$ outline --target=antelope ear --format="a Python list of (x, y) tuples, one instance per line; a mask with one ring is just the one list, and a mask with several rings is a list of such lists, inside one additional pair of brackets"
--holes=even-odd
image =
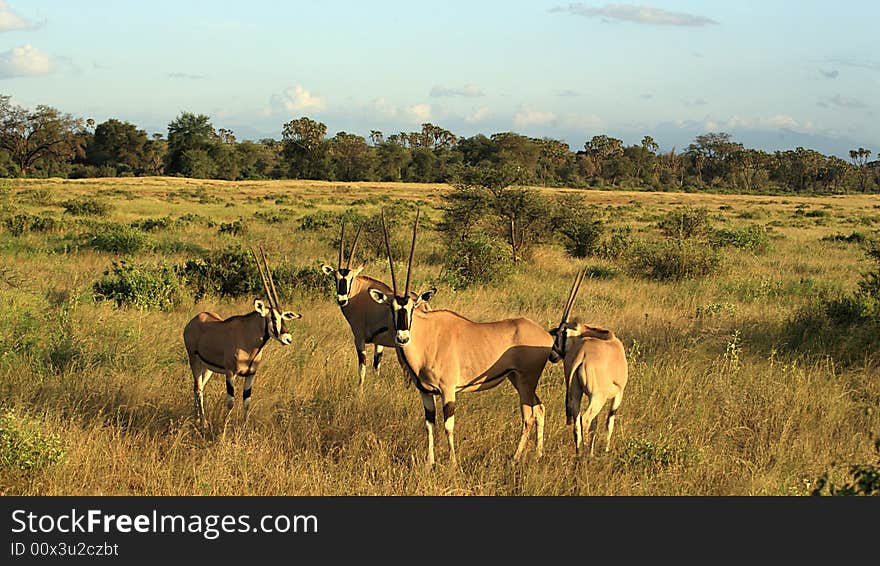
[(577, 336), (578, 334), (578, 329), (576, 328), (566, 328), (566, 336), (569, 337)]
[(284, 311), (286, 312), (282, 313), (282, 318), (286, 320), (294, 320), (302, 318), (302, 315), (298, 313), (295, 313), (291, 311)]
[(334, 273), (335, 269), (327, 264), (323, 264), (321, 267), (322, 272), (326, 275), (330, 275)]
[(377, 303), (382, 304), (386, 304), (388, 299), (387, 295), (376, 289), (369, 289), (369, 293), (372, 299)]
[(268, 309), (263, 301), (257, 298), (254, 302), (254, 310), (264, 317), (269, 313), (269, 309)]
[(432, 288), (420, 294), (416, 303), (416, 306), (430, 301), (437, 292), (437, 288)]
[(360, 266), (352, 271), (354, 277), (357, 277), (363, 270), (365, 266), (366, 265), (362, 264)]

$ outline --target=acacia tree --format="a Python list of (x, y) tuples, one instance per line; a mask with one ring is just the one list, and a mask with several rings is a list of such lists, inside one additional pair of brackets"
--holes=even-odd
[(82, 154), (86, 138), (86, 122), (81, 118), (75, 118), (56, 109), (45, 105), (38, 105), (32, 110), (11, 103), (9, 95), (0, 95), (0, 148), (4, 149), (18, 168), (21, 175), (26, 176), (33, 166), (45, 162), (70, 160)]
[(214, 167), (208, 152), (217, 138), (212, 124), (208, 116), (184, 112), (168, 125), (168, 148), (166, 158), (166, 173), (171, 174), (181, 173), (188, 176), (196, 176), (201, 177), (212, 176)]

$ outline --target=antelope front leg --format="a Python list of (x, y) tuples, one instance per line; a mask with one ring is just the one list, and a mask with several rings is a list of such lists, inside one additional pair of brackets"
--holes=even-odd
[(357, 342), (356, 340), (355, 344), (357, 353), (358, 361), (358, 367), (359, 385), (363, 386), (365, 377), (367, 360), (366, 357), (366, 346), (364, 342)]
[(448, 443), (449, 451), (450, 461), (453, 466), (457, 466), (457, 458), (455, 450), (454, 437), (454, 423), (455, 395), (453, 390), (453, 392), (442, 395), (444, 418), (444, 426)]
[(427, 466), (431, 468), (435, 465), (434, 450), (434, 440), (433, 436), (436, 413), (433, 395), (421, 392), (421, 398), (423, 403), (425, 416), (425, 421), (427, 436)]
[(373, 370), (378, 376), (380, 367), (381, 359), (383, 354), (384, 346), (376, 343), (374, 351), (373, 364)]
[(513, 457), (514, 462), (518, 461), (521, 457), (527, 445), (528, 437), (532, 427), (535, 422), (535, 417), (533, 409), (531, 405), (526, 403), (521, 403), (522, 431), (520, 439), (515, 453)]
[(250, 405), (251, 401), (252, 385), (254, 378), (253, 374), (245, 377), (243, 389), (243, 400), (244, 422), (247, 423), (248, 419)]

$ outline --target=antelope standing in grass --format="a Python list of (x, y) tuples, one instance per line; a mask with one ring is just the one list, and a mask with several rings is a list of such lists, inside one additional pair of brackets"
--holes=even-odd
[(473, 322), (450, 310), (421, 310), (419, 306), (429, 301), (437, 291), (433, 288), (421, 293), (414, 300), (410, 292), (411, 273), (419, 216), (417, 212), (403, 295), (398, 291), (387, 230), (383, 219), (383, 230), (391, 271), (393, 296), (377, 287), (368, 291), (375, 302), (386, 306), (391, 312), (398, 362), (420, 391), (424, 409), (427, 434), (427, 464), (433, 467), (434, 455), (435, 396), (440, 394), (443, 406), (444, 422), (451, 463), (456, 461), (454, 438), (454, 409), (456, 396), (459, 392), (485, 390), (495, 387), (507, 377), (518, 392), (521, 404), (522, 432), (514, 457), (517, 461), (524, 451), (531, 429), (537, 423), (537, 454), (539, 458), (543, 450), (544, 407), (536, 393), (537, 384), (549, 357), (553, 339), (543, 328), (525, 317), (485, 323)]
[(301, 318), (301, 314), (282, 310), (265, 254), (261, 248), (260, 252), (266, 271), (265, 275), (256, 254), (251, 250), (257, 263), (269, 305), (256, 298), (253, 312), (224, 319), (212, 312), (200, 312), (185, 327), (183, 336), (194, 381), (194, 417), (201, 427), (205, 425), (203, 389), (213, 373), (225, 374), (226, 380), (227, 396), (226, 401), (227, 410), (231, 412), (234, 402), (234, 377), (244, 377), (243, 400), (244, 421), (247, 422), (253, 379), (262, 359), (264, 349), (272, 337), (283, 345), (288, 345), (293, 341), (286, 322)]
[(566, 414), (567, 424), (573, 425), (573, 430), (576, 453), (580, 453), (583, 442), (583, 417), (580, 411), (582, 396), (586, 395), (588, 399), (586, 418), (589, 437), (589, 455), (593, 455), (597, 423), (596, 418), (608, 399), (613, 400), (607, 418), (607, 432), (605, 452), (609, 450), (616, 412), (620, 407), (628, 376), (628, 367), (624, 347), (612, 331), (586, 325), (577, 320), (569, 322), (570, 313), (586, 271), (581, 271), (575, 278), (558, 327), (549, 331), (554, 338), (550, 360), (553, 364), (563, 359), (566, 388)]
[[(366, 370), (366, 344), (374, 344), (373, 371), (378, 374), (384, 347), (394, 347), (394, 340), (390, 315), (387, 308), (374, 302), (369, 296), (368, 289), (373, 288), (388, 294), (393, 290), (382, 282), (361, 274), (364, 264), (352, 270), (352, 263), (361, 231), (360, 227), (356, 234), (345, 265), (343, 267), (345, 230), (344, 221), (341, 230), (337, 268), (324, 264), (321, 268), (324, 274), (335, 277), (336, 301), (352, 331), (358, 359), (359, 384), (363, 386)], [(422, 308), (428, 308), (427, 303)]]

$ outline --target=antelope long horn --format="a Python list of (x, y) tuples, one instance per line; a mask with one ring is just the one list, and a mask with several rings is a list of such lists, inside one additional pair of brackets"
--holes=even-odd
[(416, 242), (417, 229), (420, 215), (420, 209), (417, 209), (416, 217), (413, 229), (413, 234), (411, 247), (408, 264), (407, 272), (405, 293), (404, 296), (409, 298), (410, 287), (411, 272)]
[(357, 244), (362, 230), (362, 224), (358, 229), (354, 240), (352, 246), (350, 250), (346, 268), (350, 270), (352, 262), (356, 249)]
[(264, 252), (262, 247), (260, 247), (260, 251), (265, 265), (268, 276), (269, 281), (273, 295), (276, 309), (280, 310), (280, 302), (278, 298), (277, 290), (276, 290), (270, 268)]
[(259, 271), (264, 287), (270, 306), (274, 308), (272, 296), (270, 292), (268, 282), (263, 272), (262, 266), (258, 257), (256, 253), (253, 248), (250, 248), (253, 255)]
[(385, 222), (384, 212), (383, 210), (381, 217), (384, 239), (387, 253), (390, 265), (390, 269), (392, 282), (392, 286), (395, 296), (397, 295), (397, 291), (396, 278), (394, 268), (394, 263), (391, 252), (387, 229)]
[(345, 229), (345, 222), (343, 219), (342, 223), (340, 239), (339, 243), (338, 260), (338, 268), (342, 268), (343, 257), (343, 253)]
[(585, 275), (586, 269), (579, 271), (576, 277), (571, 290), (569, 300), (566, 306), (563, 317), (562, 324), (564, 324), (568, 322), (570, 314), (572, 308), (579, 290), (580, 286)]

